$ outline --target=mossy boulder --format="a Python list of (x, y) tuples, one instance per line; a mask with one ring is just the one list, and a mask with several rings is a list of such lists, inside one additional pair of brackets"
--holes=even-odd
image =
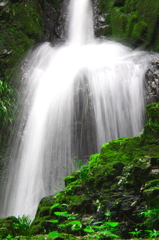
[(15, 236), (16, 234), (15, 228), (14, 227), (17, 222), (17, 219), (14, 217), (8, 217), (4, 219), (0, 219), (0, 239), (2, 239), (6, 237), (10, 234), (11, 236)]
[(5, 76), (10, 74), (12, 70), (15, 65), (21, 58), (24, 54), (34, 43), (41, 36), (42, 32), (42, 19), (40, 6), (34, 1), (26, 0), (28, 1), (17, 1), (13, 2), (7, 1), (5, 5), (0, 7), (1, 9), (1, 24), (0, 43), (0, 47), (1, 55), (0, 53), (1, 70)]
[[(158, 139), (159, 135), (159, 103), (154, 103), (147, 106), (147, 122), (142, 133), (133, 138), (126, 137), (103, 144), (100, 153), (92, 155), (88, 164), (82, 167), (78, 170), (72, 173), (72, 175), (65, 178), (65, 182), (66, 186), (64, 190), (53, 196), (43, 198), (39, 204), (36, 216), (29, 230), (30, 235), (47, 233), (58, 230), (59, 234), (65, 232), (71, 234), (75, 237), (82, 235), (81, 239), (88, 238), (88, 233), (83, 230), (89, 225), (92, 228), (99, 221), (101, 225), (108, 221), (119, 222), (120, 227), (115, 228), (113, 233), (119, 235), (124, 238), (130, 238), (129, 232), (135, 230), (136, 224), (141, 224), (144, 219), (137, 214), (147, 211), (147, 209), (158, 208), (159, 178), (159, 143)], [(81, 222), (81, 227), (77, 231), (73, 231), (69, 224), (73, 220)], [(90, 234), (93, 240), (96, 233), (96, 231)], [(157, 224), (155, 224), (156, 230), (158, 230)], [(145, 228), (141, 226), (142, 230)]]
[[(110, 0), (106, 1), (102, 0), (99, 0), (98, 4), (99, 10), (99, 14), (110, 14), (110, 22), (105, 17), (105, 23), (107, 24), (105, 29), (102, 33), (108, 37), (118, 40), (136, 47), (139, 46), (145, 47), (151, 50), (155, 51), (159, 51), (159, 46), (158, 42), (159, 36), (159, 29), (158, 25), (159, 21), (158, 17), (159, 7), (159, 1), (143, 0), (132, 0), (120, 1)], [(109, 24), (109, 33), (107, 30)]]

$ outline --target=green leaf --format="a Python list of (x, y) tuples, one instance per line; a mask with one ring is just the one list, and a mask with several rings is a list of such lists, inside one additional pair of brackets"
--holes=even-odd
[(94, 223), (93, 224), (93, 225), (102, 224), (104, 222), (96, 222)]
[(50, 209), (54, 209), (54, 208), (59, 206), (61, 204), (58, 203), (56, 204), (54, 204), (54, 205), (50, 207)]
[(117, 235), (112, 233), (111, 231), (106, 230), (104, 231), (98, 231), (98, 233), (101, 233), (108, 236), (116, 238), (120, 238), (121, 237)]
[(76, 225), (74, 225), (70, 228), (74, 231), (82, 230), (80, 229), (82, 228)]
[(66, 206), (67, 207), (71, 205), (67, 204), (62, 204), (62, 206)]
[(106, 225), (102, 225), (100, 226), (92, 226), (93, 228), (98, 229), (104, 229), (108, 227)]
[(88, 227), (84, 229), (85, 232), (92, 233), (96, 231), (92, 229), (93, 228)]
[(59, 233), (56, 231), (52, 231), (54, 232), (51, 232), (47, 235), (50, 237), (55, 237), (59, 236)]
[(72, 214), (68, 214), (67, 210), (66, 212), (54, 212), (54, 214), (58, 216), (68, 217)]
[(116, 227), (120, 224), (117, 222), (106, 222), (105, 224), (110, 226), (111, 227)]
[(64, 227), (68, 225), (65, 224), (59, 224), (58, 227)]
[(9, 233), (7, 236), (7, 239), (11, 239), (12, 237)]
[(70, 220), (76, 219), (77, 218), (79, 214), (73, 214), (75, 215), (69, 214), (71, 215), (67, 218)]
[(72, 221), (66, 224), (68, 225), (66, 226), (70, 225), (74, 225), (74, 224), (79, 226), (83, 225), (81, 223), (81, 221), (75, 220), (77, 221)]
[(104, 215), (108, 217), (112, 214), (111, 213), (109, 210), (107, 210)]
[(154, 231), (150, 230), (145, 230), (145, 232), (153, 233), (152, 232)]
[(49, 220), (46, 222), (57, 223), (58, 223), (58, 220)]

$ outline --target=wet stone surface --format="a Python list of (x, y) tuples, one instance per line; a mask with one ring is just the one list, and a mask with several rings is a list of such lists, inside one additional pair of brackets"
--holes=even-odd
[(150, 66), (145, 75), (146, 79), (147, 89), (146, 100), (148, 105), (149, 104), (155, 102), (159, 102), (159, 61), (154, 61), (156, 62), (152, 62)]

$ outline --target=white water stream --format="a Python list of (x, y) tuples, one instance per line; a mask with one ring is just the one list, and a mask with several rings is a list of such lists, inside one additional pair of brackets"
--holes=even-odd
[[(144, 103), (143, 80), (147, 65), (150, 59), (147, 53), (140, 51), (134, 51), (129, 48), (117, 43), (105, 40), (94, 39), (92, 6), (90, 0), (71, 0), (69, 10), (68, 38), (64, 45), (52, 47), (50, 43), (45, 43), (41, 45), (35, 50), (30, 52), (27, 57), (28, 61), (25, 68), (23, 77), (25, 82), (23, 113), (19, 125), (19, 131), (21, 136), (21, 140), (17, 139), (14, 143), (7, 184), (2, 192), (1, 203), (1, 217), (12, 215), (16, 216), (29, 215), (33, 218), (39, 202), (42, 197), (54, 194), (54, 190), (59, 190), (60, 179), (71, 173), (74, 168), (72, 159), (75, 157), (84, 158), (93, 153), (99, 152), (102, 144), (111, 140), (126, 136), (135, 136), (142, 130), (143, 124)], [(29, 113), (25, 117), (25, 112)]]

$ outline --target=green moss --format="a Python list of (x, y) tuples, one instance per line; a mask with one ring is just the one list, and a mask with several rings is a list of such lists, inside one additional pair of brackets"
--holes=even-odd
[(138, 8), (139, 18), (139, 22), (141, 21), (145, 23), (146, 23), (147, 27), (147, 33), (145, 37), (145, 40), (146, 44), (150, 44), (153, 39), (154, 35), (154, 32), (157, 26), (158, 15), (159, 7), (159, 3), (158, 1), (144, 0), (139, 0), (137, 8)]
[[(135, 207), (138, 214), (138, 204), (142, 202), (140, 206), (143, 212), (143, 206), (147, 206), (149, 208), (159, 207), (159, 196), (159, 170), (157, 173), (156, 177), (152, 176), (152, 172), (157, 169), (152, 169), (152, 166), (158, 166), (159, 154), (159, 150), (158, 143), (149, 143), (150, 136), (154, 136), (155, 140), (159, 135), (154, 135), (154, 126), (157, 132), (158, 126), (156, 119), (159, 117), (159, 110), (158, 112), (159, 103), (155, 103), (147, 106), (147, 123), (142, 134), (139, 136), (132, 138), (126, 137), (103, 144), (100, 153), (92, 155), (88, 164), (77, 171), (73, 172), (71, 176), (65, 178), (66, 184), (66, 188), (55, 196), (44, 198), (39, 205), (36, 217), (30, 229), (30, 233), (34, 234), (41, 233), (44, 231), (56, 230), (56, 224), (51, 224), (48, 220), (58, 219), (59, 223), (65, 224), (68, 220), (65, 216), (55, 215), (54, 212), (67, 212), (69, 217), (72, 217), (79, 221), (84, 222), (85, 216), (87, 215), (89, 219), (101, 219), (101, 221), (105, 221), (105, 211), (113, 211), (111, 218), (112, 220), (114, 213), (115, 219), (119, 212), (126, 211), (130, 214), (130, 219), (132, 218), (131, 213)], [(67, 232), (72, 233), (77, 237), (77, 232), (71, 232), (71, 228), (65, 229)], [(138, 202), (138, 195), (143, 197)], [(82, 232), (85, 235), (84, 239), (88, 239), (86, 233)], [(146, 141), (147, 135), (147, 130), (149, 134), (148, 139)], [(119, 219), (122, 221), (119, 213)], [(61, 227), (58, 231), (62, 231)], [(92, 234), (91, 237), (96, 236)]]
[(3, 9), (2, 15), (3, 21), (0, 38), (0, 49), (2, 52), (5, 48), (7, 50), (7, 54), (5, 56), (1, 55), (0, 60), (2, 69), (5, 75), (9, 75), (15, 65), (29, 48), (33, 45), (36, 39), (40, 37), (42, 33), (41, 16), (40, 9), (37, 4), (34, 0), (32, 1), (29, 0), (20, 2), (14, 4), (8, 3)]
[[(144, 133), (145, 134), (141, 135), (141, 143), (144, 144), (151, 144), (151, 148), (153, 146), (154, 148), (154, 157), (156, 151), (155, 146), (157, 143), (159, 146), (159, 120), (158, 122), (159, 116), (158, 117), (159, 111), (159, 103), (152, 103), (154, 104), (147, 105), (146, 112), (147, 118), (147, 122), (144, 128)], [(154, 143), (155, 145), (153, 145)]]
[(127, 0), (123, 3), (123, 7), (120, 3), (118, 8), (114, 6), (118, 6), (117, 1), (108, 1), (100, 0), (99, 3), (100, 13), (111, 13), (111, 17), (109, 21), (105, 23), (110, 24), (108, 32), (106, 27), (104, 34), (119, 41), (137, 46), (142, 46), (150, 49), (151, 50), (159, 51), (159, 29), (158, 25), (159, 21), (158, 19), (159, 5), (159, 1), (143, 0)]
[[(130, 13), (129, 16), (129, 20), (127, 26), (128, 30), (127, 28), (128, 34), (132, 29), (132, 27), (136, 22), (137, 24), (138, 16), (138, 12), (136, 11), (134, 11)], [(130, 27), (131, 29), (129, 29)]]
[(41, 35), (41, 28), (40, 24), (41, 18), (40, 14), (38, 12), (37, 6), (35, 2), (33, 1), (26, 1), (28, 2), (17, 3), (13, 4), (11, 8), (10, 21), (12, 21), (12, 24), (16, 29), (23, 30), (24, 33), (29, 35), (36, 36), (36, 37)]
[(0, 219), (0, 237), (5, 238), (3, 237), (7, 237), (10, 233), (10, 235), (14, 236), (16, 235), (14, 227), (13, 228), (14, 224), (18, 223), (17, 222), (17, 218), (15, 217), (8, 217), (4, 219)]
[(136, 10), (137, 8), (137, 6), (138, 0), (126, 0), (125, 2), (124, 9), (125, 13), (130, 13)]
[(151, 187), (148, 189), (144, 190), (144, 192), (143, 192), (147, 202), (147, 206), (148, 205), (150, 209), (157, 208), (158, 210), (159, 206), (159, 187), (157, 186), (155, 187)]
[(142, 40), (140, 41), (144, 42), (145, 37), (147, 33), (147, 27), (148, 27), (146, 23), (142, 21), (140, 22), (139, 22), (135, 24), (131, 33), (131, 36), (132, 40), (138, 40), (136, 41)]
[(111, 13), (111, 19), (112, 35), (115, 36), (117, 35), (120, 36), (120, 37), (125, 36), (125, 32), (127, 24), (129, 19), (129, 15), (123, 13), (120, 8), (114, 8)]
[(74, 176), (67, 176), (65, 179), (65, 186), (66, 186), (70, 183), (75, 181), (76, 180)]
[(159, 179), (155, 179), (155, 180), (148, 181), (146, 184), (145, 188), (148, 189), (152, 187), (159, 187)]
[(100, 13), (106, 12), (104, 13), (110, 12), (115, 2), (115, 0), (106, 0), (108, 1), (99, 0), (98, 9), (99, 7)]

